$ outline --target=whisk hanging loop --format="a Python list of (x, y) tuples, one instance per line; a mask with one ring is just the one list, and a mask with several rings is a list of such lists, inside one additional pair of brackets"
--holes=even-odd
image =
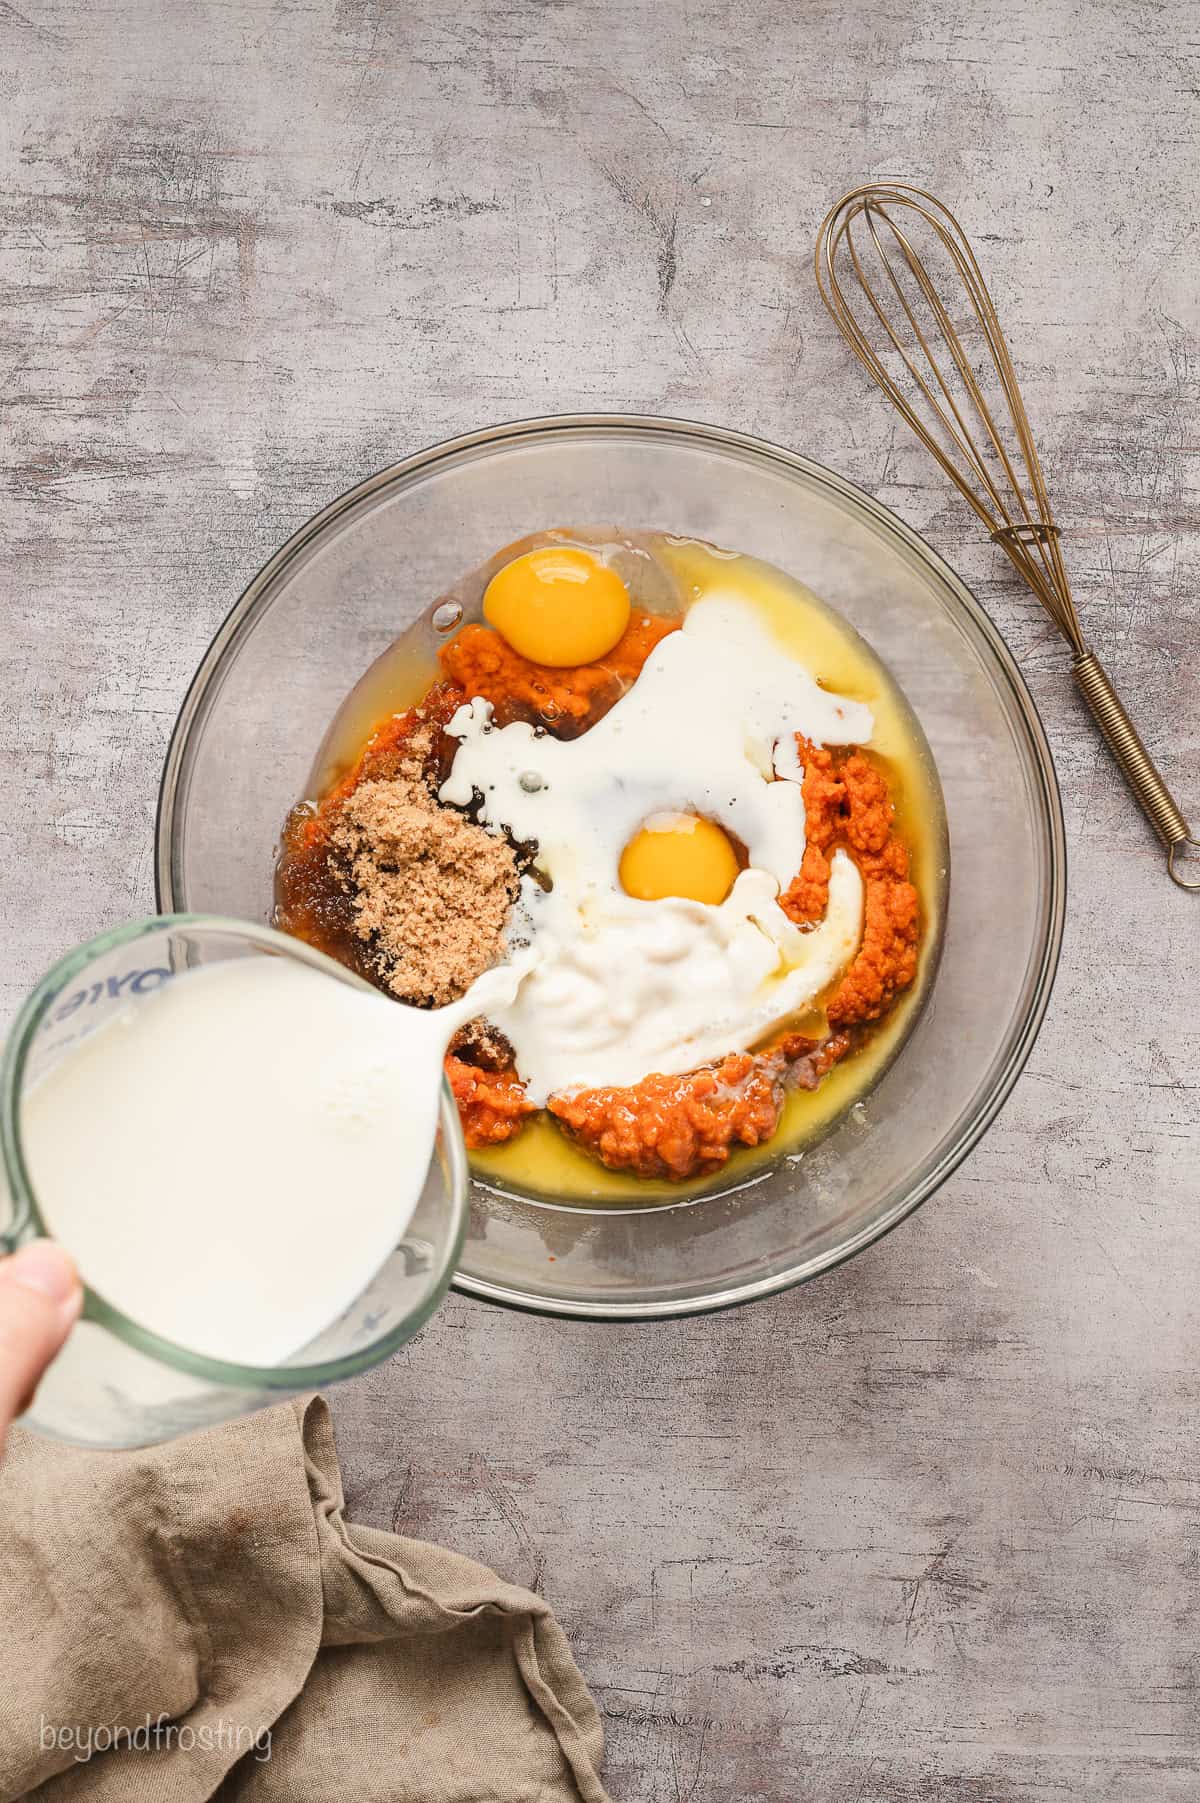
[(828, 213), (818, 233), (815, 262), (818, 291), (839, 329), (872, 378), (960, 491), (1044, 608), (1072, 650), (1072, 675), (1129, 785), (1167, 852), (1168, 873), (1181, 887), (1200, 891), (1200, 879), (1187, 874), (1199, 846), (1085, 636), (1075, 605), (1038, 453), (1013, 365), (995, 308), (970, 242), (949, 208), (926, 191), (906, 184), (874, 183), (851, 190)]

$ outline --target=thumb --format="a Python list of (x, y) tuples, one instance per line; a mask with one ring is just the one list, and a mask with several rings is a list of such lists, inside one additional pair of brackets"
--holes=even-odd
[(10, 1258), (0, 1260), (0, 1452), (8, 1425), (30, 1402), (41, 1375), (61, 1347), (80, 1312), (83, 1292), (72, 1260), (60, 1246), (48, 1240), (36, 1240), (24, 1246)]

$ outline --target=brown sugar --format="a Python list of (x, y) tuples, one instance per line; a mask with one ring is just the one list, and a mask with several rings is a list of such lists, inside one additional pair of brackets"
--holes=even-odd
[(362, 781), (341, 803), (329, 844), (351, 898), (354, 933), (371, 947), (383, 982), (394, 995), (408, 1002), (440, 1005), (456, 998), (503, 954), (503, 929), (519, 884), (515, 857), (509, 845), (455, 811), (438, 805), (427, 775), (433, 739), (429, 730), (412, 735), (391, 775)]
[(478, 1017), (461, 1028), (450, 1043), (450, 1052), (470, 1064), (495, 1073), (513, 1065), (515, 1054), (512, 1046), (503, 1034), (483, 1017)]

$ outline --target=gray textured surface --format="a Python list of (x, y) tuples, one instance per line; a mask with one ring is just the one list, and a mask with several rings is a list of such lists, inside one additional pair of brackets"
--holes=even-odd
[(368, 471), (437, 437), (504, 417), (585, 406), (675, 411), (755, 430), (826, 460), (897, 507), (972, 579), (1018, 651), (1050, 730), (1065, 791), (1073, 882), (1065, 957), (1050, 1018), (1009, 1109), (958, 1177), (904, 1230), (831, 1279), (737, 1315), (642, 1330), (536, 1322), (456, 1299), (407, 1353), (336, 1400), (352, 1500), (362, 1516), (440, 1538), (542, 1588), (560, 1610), (608, 1720), (610, 1787), (622, 1803), (1175, 1801), (1200, 1796), (1200, 1640), (1198, 904), (1169, 887), (1152, 843), (1084, 722), (1051, 632), (856, 376), (813, 296), (809, 249), (823, 206), (855, 178), (882, 171), (924, 179), (956, 206), (982, 243), (1066, 526), (1077, 590), (1102, 652), (1185, 802), (1200, 814), (1200, 373), (1196, 286), (1200, 39), (1188, 4), (1005, 0), (510, 3), (461, 0), (66, 5), (0, 2), (0, 386), (5, 474), (0, 851), (5, 1010), (67, 943), (152, 904), (149, 848), (157, 772), (184, 685), (216, 623), (264, 556), (314, 509)]

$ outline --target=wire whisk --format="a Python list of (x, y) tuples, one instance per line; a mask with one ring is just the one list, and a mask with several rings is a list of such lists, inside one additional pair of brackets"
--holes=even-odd
[(1005, 338), (975, 254), (960, 224), (940, 201), (917, 187), (885, 183), (862, 186), (845, 195), (823, 220), (816, 245), (816, 277), (821, 296), (847, 342), (894, 407), (962, 493), (1044, 608), (1072, 650), (1072, 674), (1134, 794), (1166, 850), (1168, 872), (1183, 889), (1200, 890), (1200, 878), (1186, 873), (1199, 846), (1087, 640), (1074, 603), (1038, 453)]

